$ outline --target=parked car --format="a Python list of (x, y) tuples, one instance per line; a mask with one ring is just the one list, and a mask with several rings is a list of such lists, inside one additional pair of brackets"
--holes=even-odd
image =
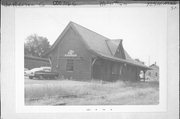
[(44, 71), (50, 72), (51, 71), (51, 67), (39, 67), (42, 68), (43, 72)]
[(24, 68), (24, 76), (29, 76), (30, 72), (31, 71), (26, 68)]
[(31, 79), (35, 78), (42, 79), (56, 79), (59, 75), (59, 73), (55, 72), (51, 72), (48, 67), (46, 70), (46, 68), (40, 67), (41, 68), (36, 68), (32, 69), (30, 74), (29, 77)]

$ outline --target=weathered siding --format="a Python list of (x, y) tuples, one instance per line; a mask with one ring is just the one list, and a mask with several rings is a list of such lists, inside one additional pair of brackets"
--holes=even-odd
[[(51, 54), (52, 64), (52, 70), (57, 71), (60, 73), (60, 76), (64, 76), (64, 78), (68, 78), (84, 80), (91, 79), (91, 56), (85, 47), (85, 45), (81, 40), (81, 38), (71, 27), (66, 33), (61, 40), (61, 41)], [(66, 71), (67, 58), (68, 59), (73, 59), (74, 61), (74, 71)], [(76, 55), (77, 53), (77, 56), (73, 57), (64, 56), (71, 50), (73, 50)]]
[(136, 68), (132, 66), (128, 65), (127, 64), (124, 68), (123, 75), (124, 80), (136, 81), (137, 79), (136, 78), (136, 74), (140, 72), (137, 72)]
[(93, 67), (93, 79), (97, 79), (101, 80), (110, 81), (125, 80), (130, 81), (137, 81), (137, 77), (135, 76), (140, 72), (135, 69), (137, 68), (129, 65), (124, 65), (123, 63), (108, 61), (109, 60), (98, 59), (95, 63)]

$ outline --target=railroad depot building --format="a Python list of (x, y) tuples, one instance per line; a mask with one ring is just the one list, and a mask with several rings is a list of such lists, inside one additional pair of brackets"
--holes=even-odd
[(63, 31), (52, 46), (49, 52), (47, 52), (45, 56), (49, 58), (51, 62), (52, 71), (59, 72), (61, 77), (77, 80), (87, 80), (96, 79), (108, 81), (121, 80), (130, 80), (135, 81), (139, 80), (140, 71), (145, 71), (149, 69), (147, 66), (132, 59), (123, 47), (122, 41), (121, 39), (113, 40), (107, 38), (99, 34), (84, 27), (73, 22), (70, 22)]

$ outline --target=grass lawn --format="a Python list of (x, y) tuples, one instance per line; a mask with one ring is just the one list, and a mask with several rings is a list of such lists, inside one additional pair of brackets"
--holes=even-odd
[(25, 104), (28, 105), (155, 105), (159, 103), (159, 84), (157, 81), (149, 82), (125, 82), (121, 81), (113, 82), (108, 82), (92, 81), (86, 82), (67, 80), (35, 80), (25, 79)]

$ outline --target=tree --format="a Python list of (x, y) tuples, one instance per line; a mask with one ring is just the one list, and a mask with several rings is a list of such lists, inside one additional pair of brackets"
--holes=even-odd
[(25, 40), (24, 47), (24, 51), (25, 55), (34, 56), (42, 57), (43, 54), (49, 50), (50, 46), (48, 39), (45, 37), (39, 36), (36, 34), (35, 34), (28, 36)]

